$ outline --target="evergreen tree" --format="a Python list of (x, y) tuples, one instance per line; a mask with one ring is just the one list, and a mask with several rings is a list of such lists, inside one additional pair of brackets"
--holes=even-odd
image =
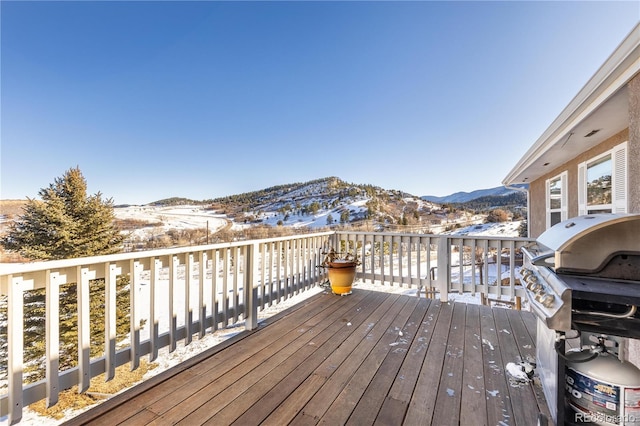
[(344, 224), (344, 223), (348, 223), (350, 218), (350, 214), (349, 210), (343, 210), (340, 215), (340, 222)]
[[(0, 242), (5, 249), (19, 252), (22, 256), (35, 260), (51, 260), (116, 253), (120, 251), (123, 238), (114, 225), (113, 205), (111, 200), (103, 200), (100, 193), (87, 197), (87, 184), (78, 167), (69, 170), (48, 187), (38, 191), (42, 201), (29, 199), (25, 209), (25, 214), (12, 224), (8, 233)], [(44, 288), (25, 292), (24, 299), (24, 342), (26, 382), (34, 382), (44, 377), (45, 333), (45, 311), (46, 296)], [(60, 287), (60, 369), (76, 366), (78, 340), (77, 331), (77, 283), (70, 283)], [(103, 279), (90, 281), (91, 357), (102, 355), (104, 340), (104, 314), (105, 283)], [(116, 324), (119, 341), (129, 333), (129, 276), (118, 277), (116, 303), (117, 317)], [(6, 300), (2, 300), (0, 304), (0, 316), (0, 358), (6, 359), (6, 343), (7, 337), (6, 320)], [(0, 383), (6, 376), (6, 371), (0, 371)]]
[(0, 240), (5, 249), (18, 252), (24, 257), (35, 260), (51, 260), (116, 253), (120, 251), (123, 237), (114, 226), (113, 203), (111, 199), (103, 200), (100, 193), (87, 197), (87, 184), (78, 167), (69, 169), (62, 177), (55, 179), (54, 183), (38, 191), (42, 201), (29, 198), (25, 208), (25, 213), (11, 224), (8, 234)]

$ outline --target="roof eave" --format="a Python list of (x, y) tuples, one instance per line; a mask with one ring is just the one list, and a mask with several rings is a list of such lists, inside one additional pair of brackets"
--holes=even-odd
[(638, 23), (605, 62), (552, 123), (531, 147), (502, 181), (505, 186), (523, 182), (524, 177), (528, 178), (525, 182), (530, 182), (540, 177), (541, 173), (529, 176), (526, 171), (544, 154), (552, 148), (565, 140), (575, 126), (599, 108), (609, 99), (626, 85), (634, 76), (640, 72), (640, 23)]

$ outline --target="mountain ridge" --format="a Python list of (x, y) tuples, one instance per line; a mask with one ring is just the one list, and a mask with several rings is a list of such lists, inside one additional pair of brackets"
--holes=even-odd
[[(437, 196), (425, 195), (420, 197), (421, 199), (441, 204), (458, 203), (466, 203), (483, 197), (498, 196), (505, 196), (520, 192), (520, 190), (509, 188), (502, 186), (492, 188), (475, 190), (470, 192), (463, 192), (463, 191), (444, 196)], [(515, 186), (522, 189), (527, 188), (528, 184), (520, 184)]]

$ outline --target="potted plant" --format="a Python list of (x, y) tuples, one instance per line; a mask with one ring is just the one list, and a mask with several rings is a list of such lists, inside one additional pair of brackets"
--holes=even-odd
[(321, 265), (322, 267), (327, 269), (328, 279), (333, 293), (339, 295), (346, 295), (351, 294), (352, 288), (356, 273), (356, 268), (360, 263), (357, 254), (355, 252), (336, 252), (332, 247), (328, 252), (324, 253), (325, 257)]

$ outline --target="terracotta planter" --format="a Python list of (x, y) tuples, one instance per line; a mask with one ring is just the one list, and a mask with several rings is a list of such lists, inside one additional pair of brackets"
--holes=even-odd
[(334, 261), (327, 263), (328, 277), (332, 290), (333, 294), (344, 295), (351, 294), (352, 288), (356, 273), (356, 269), (357, 263), (352, 261)]

